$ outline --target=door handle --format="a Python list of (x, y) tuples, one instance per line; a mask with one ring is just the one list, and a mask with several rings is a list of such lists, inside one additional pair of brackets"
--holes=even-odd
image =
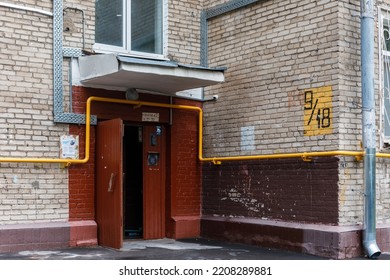
[(111, 192), (113, 191), (113, 185), (115, 177), (115, 173), (111, 173), (111, 174), (108, 186), (108, 190), (106, 191)]

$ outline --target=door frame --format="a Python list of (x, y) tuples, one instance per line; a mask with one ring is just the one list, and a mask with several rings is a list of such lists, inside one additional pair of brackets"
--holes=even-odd
[[(125, 200), (123, 195), (124, 183), (124, 176), (123, 169), (124, 163), (123, 140), (124, 130), (126, 125), (142, 126), (143, 130), (143, 194), (143, 239), (153, 239), (164, 238), (166, 235), (166, 172), (167, 168), (166, 149), (166, 129), (163, 124), (143, 123), (139, 124), (125, 123), (120, 119), (116, 119), (107, 121), (99, 121), (96, 133), (96, 160), (95, 164), (96, 176), (96, 219), (98, 226), (98, 245), (120, 249), (123, 246), (124, 230), (123, 212)], [(115, 146), (115, 155), (111, 154), (117, 164), (114, 171), (105, 166), (105, 160), (97, 157), (101, 157), (98, 150), (108, 143), (102, 143), (104, 138), (104, 134), (114, 136), (116, 143), (110, 143), (110, 145)], [(115, 204), (111, 203), (112, 209), (116, 213), (111, 213), (112, 223), (109, 223), (111, 228), (111, 233), (107, 235), (107, 218), (103, 219), (101, 217), (106, 210), (104, 206), (106, 202), (104, 192), (120, 195), (120, 197), (115, 196)], [(160, 153), (159, 166), (147, 166), (148, 153)], [(151, 134), (158, 126), (161, 130), (161, 134), (158, 138), (158, 146), (151, 145)], [(112, 127), (113, 131), (109, 132), (103, 131), (99, 124), (109, 124), (113, 121), (117, 123)], [(102, 172), (98, 169), (109, 169)], [(159, 181), (159, 186), (155, 183)], [(106, 149), (111, 150), (107, 146)], [(112, 194), (108, 194), (108, 198)]]

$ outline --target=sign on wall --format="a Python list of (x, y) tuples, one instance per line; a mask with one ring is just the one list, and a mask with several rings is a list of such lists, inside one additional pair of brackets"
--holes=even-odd
[(308, 89), (304, 91), (304, 136), (311, 136), (329, 134), (333, 133), (333, 125), (332, 102), (332, 90), (331, 86)]
[(68, 159), (78, 159), (79, 157), (79, 136), (69, 135), (62, 135), (60, 139), (61, 147), (60, 152), (61, 150), (61, 158)]
[(159, 118), (159, 113), (142, 112), (142, 121), (145, 122), (159, 122), (160, 116)]

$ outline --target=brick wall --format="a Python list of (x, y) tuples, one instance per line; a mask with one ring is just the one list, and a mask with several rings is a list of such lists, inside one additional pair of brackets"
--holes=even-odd
[[(168, 164), (167, 184), (168, 190), (166, 197), (167, 201), (167, 213), (168, 217), (167, 230), (167, 236), (175, 238), (185, 238), (199, 236), (200, 232), (201, 196), (201, 166), (197, 158), (198, 152), (198, 114), (192, 111), (176, 110), (172, 110), (172, 124), (169, 130), (167, 150)], [(200, 106), (199, 102), (174, 99), (172, 103), (181, 105)]]
[[(172, 192), (172, 202), (175, 208), (174, 216), (187, 215), (199, 215), (201, 202), (200, 200), (201, 170), (200, 165), (197, 159), (198, 151), (198, 112), (175, 110), (173, 112), (173, 120), (171, 128), (171, 138), (170, 142), (171, 148), (171, 156), (170, 160), (171, 168)], [(198, 106), (198, 102), (179, 100), (175, 100), (175, 104), (194, 106)]]
[[(217, 94), (221, 97), (216, 103), (205, 103), (205, 129), (204, 134), (205, 156), (226, 156), (287, 153), (310, 151), (338, 150), (339, 138), (337, 133), (339, 113), (337, 108), (338, 92), (338, 57), (339, 53), (338, 40), (338, 2), (332, 1), (317, 3), (306, 1), (289, 1), (287, 5), (285, 1), (260, 1), (254, 4), (209, 20), (209, 62), (211, 66), (226, 66), (225, 83), (206, 89), (206, 96)], [(203, 199), (204, 213), (220, 216), (252, 217), (300, 222), (335, 224), (339, 222), (338, 213), (338, 159), (323, 159), (330, 169), (325, 172), (319, 162), (305, 163), (301, 159), (293, 160), (224, 163), (219, 167), (203, 167), (215, 172), (204, 172)], [(334, 127), (330, 133), (309, 136), (305, 135), (307, 129), (304, 122), (305, 90), (331, 86), (332, 94), (333, 116), (332, 120)], [(220, 194), (215, 193), (217, 184)], [(210, 197), (219, 197), (220, 201), (215, 200)]]
[(200, 13), (202, 9), (202, 1), (193, 0), (185, 1), (171, 0), (173, 1), (168, 1), (168, 57), (173, 60), (178, 61), (182, 63), (186, 63), (198, 65), (200, 64)]
[[(52, 73), (52, 18), (35, 13), (0, 7), (0, 46), (1, 50), (0, 59), (0, 157), (36, 157), (59, 158), (59, 140), (61, 135), (68, 133), (68, 127), (64, 125), (57, 125), (53, 124)], [(25, 223), (44, 221), (66, 221), (68, 217), (68, 191), (67, 184), (68, 176), (67, 171), (56, 164), (15, 164), (1, 163), (0, 168), (0, 224)], [(12, 1), (13, 4), (26, 4), (31, 7), (38, 8), (51, 11), (52, 2), (42, 1)]]
[[(87, 164), (79, 165), (73, 165), (69, 167), (69, 221), (86, 220), (94, 220), (95, 216), (95, 164), (94, 166), (95, 158), (95, 127), (91, 127), (90, 158)], [(72, 135), (79, 135), (80, 159), (85, 156), (85, 126), (70, 125), (69, 132)]]
[[(339, 88), (341, 93), (338, 100), (340, 108), (339, 128), (340, 148), (347, 149), (350, 147), (359, 146), (362, 139), (361, 109), (360, 68), (360, 22), (359, 17), (353, 17), (360, 13), (359, 2), (340, 1), (339, 8), (339, 26), (341, 39), (340, 42), (340, 70)], [(345, 159), (341, 162), (340, 169), (340, 187), (339, 194), (340, 224), (351, 224), (362, 223), (364, 210), (364, 195), (363, 162), (358, 163), (350, 159)], [(377, 221), (379, 225), (390, 223), (389, 192), (389, 182), (387, 174), (389, 173), (389, 163), (388, 159), (377, 159), (376, 174), (376, 189), (377, 199), (376, 203), (377, 211)], [(379, 24), (377, 16), (375, 19), (375, 73), (376, 77), (375, 84), (376, 119), (377, 133), (377, 151), (387, 153), (388, 151), (381, 146), (381, 109), (383, 97), (380, 92), (381, 82), (379, 79), (380, 72), (379, 65), (379, 51), (377, 47), (380, 34), (378, 28)], [(390, 1), (376, 1), (376, 7), (390, 7)]]
[[(359, 17), (353, 16), (359, 14), (359, 4), (346, 1), (326, 1), (321, 3), (294, 1), (269, 1), (260, 1), (247, 7), (209, 20), (209, 63), (213, 66), (222, 65), (227, 66), (226, 83), (206, 89), (206, 95), (218, 94), (220, 98), (217, 103), (205, 103), (205, 155), (210, 156), (226, 156), (324, 150), (360, 150), (361, 132), (360, 54)], [(339, 188), (334, 190), (339, 196), (339, 215), (338, 222), (343, 225), (361, 224), (363, 220), (363, 166), (353, 158), (340, 157), (339, 166), (340, 179)], [(334, 126), (331, 134), (305, 137), (303, 124), (304, 90), (321, 86), (332, 85), (333, 121)], [(379, 162), (378, 175), (378, 221), (388, 223), (387, 191), (386, 166)], [(243, 131), (251, 132), (250, 145), (245, 144)], [(209, 7), (226, 1), (208, 3), (204, 4)]]
[(85, 25), (85, 50), (91, 51), (94, 43), (95, 29), (95, 1), (86, 1), (70, 0), (63, 1), (63, 8), (75, 8), (79, 9), (79, 10), (69, 9), (64, 10), (64, 40), (63, 44), (66, 47), (82, 48), (83, 27), (82, 20), (82, 13), (80, 10), (84, 11)]
[[(362, 138), (361, 123), (360, 54), (360, 33), (359, 2), (343, 1), (329, 1), (315, 2), (290, 0), (292, 1), (263, 1), (209, 20), (209, 62), (211, 66), (226, 66), (226, 82), (206, 89), (206, 97), (216, 94), (220, 96), (218, 102), (205, 104), (205, 139), (204, 143), (206, 156), (233, 156), (238, 155), (330, 150), (361, 150), (360, 143)], [(344, 225), (362, 224), (364, 207), (363, 164), (350, 157), (339, 157), (339, 188), (334, 190), (338, 194), (339, 224)], [(306, 105), (304, 93), (306, 89), (328, 86), (332, 88), (332, 109), (333, 131), (329, 134), (305, 136), (304, 117), (303, 109)], [(388, 191), (388, 165), (386, 160), (378, 160), (377, 169), (377, 202), (378, 222), (385, 224), (389, 222)], [(376, 81), (377, 119), (379, 128), (380, 112), (379, 78)], [(211, 7), (228, 1), (205, 1), (205, 6)], [(390, 1), (378, 1), (377, 6), (390, 6)], [(379, 77), (379, 63), (376, 61), (376, 73)], [(380, 134), (378, 129), (378, 150)], [(375, 39), (377, 45), (379, 33)]]
[[(332, 86), (333, 94), (337, 96), (337, 61), (338, 55), (337, 2), (329, 1), (322, 4), (297, 1), (289, 1), (289, 6), (283, 1), (259, 1), (258, 3), (209, 20), (209, 62), (211, 66), (226, 66), (225, 83), (206, 89), (206, 95), (219, 94), (221, 98), (216, 103), (206, 103), (205, 108), (205, 154), (212, 156), (222, 156), (243, 154), (274, 153), (337, 149), (338, 145), (338, 137), (336, 133), (309, 137), (304, 135), (303, 108), (304, 103), (303, 95), (305, 89), (327, 86)], [(255, 139), (253, 149), (249, 151), (241, 148), (241, 128), (253, 126)], [(337, 114), (334, 114), (334, 123), (337, 123)]]
[(269, 220), (280, 220), (292, 222), (338, 224), (338, 158), (317, 158), (310, 162), (304, 162), (299, 159), (283, 159), (243, 162), (243, 161), (224, 163), (220, 165), (207, 164), (203, 165), (203, 214), (210, 216), (235, 217), (248, 217)]
[[(361, 138), (360, 55), (359, 16), (359, 3), (351, 1), (270, 1), (260, 1), (242, 9), (208, 20), (210, 66), (226, 66), (226, 83), (205, 89), (206, 96), (217, 94), (221, 97), (217, 102), (205, 104), (204, 156), (226, 156), (342, 149), (359, 151)], [(0, 61), (0, 153), (2, 157), (59, 157), (59, 136), (70, 133), (79, 134), (82, 142), (83, 128), (53, 123), (52, 74), (52, 18), (35, 13), (0, 7)], [(81, 196), (94, 193), (91, 186), (91, 166), (70, 168), (70, 181), (87, 176), (82, 188), (72, 189), (68, 199), (68, 172), (57, 165), (37, 164), (14, 164), (2, 163), (0, 181), (0, 224), (68, 219), (69, 202), (83, 210), (78, 213), (70, 213), (70, 220), (93, 218), (93, 200), (83, 200)], [(202, 9), (229, 2), (225, 0), (206, 1), (168, 1), (168, 54), (171, 59), (184, 63), (199, 64), (200, 13)], [(338, 222), (342, 225), (360, 224), (363, 219), (363, 178), (362, 163), (347, 157), (339, 157)], [(330, 134), (305, 136), (304, 117), (305, 89), (332, 86), (333, 130)], [(377, 199), (378, 221), (384, 224), (390, 222), (388, 160), (377, 160)], [(64, 14), (64, 26), (70, 29), (64, 33), (64, 47), (82, 47), (82, 20), (80, 11), (67, 10)], [(64, 1), (64, 6), (85, 10), (85, 48), (90, 51), (94, 42), (94, 1), (72, 1)], [(195, 178), (200, 172), (195, 162), (183, 160), (183, 165), (190, 164), (195, 173), (181, 179), (183, 195), (191, 186), (199, 186)], [(52, 12), (52, 1), (16, 0), (11, 2)], [(172, 143), (179, 146), (187, 142), (194, 143), (194, 127), (182, 124), (190, 132), (185, 140), (173, 139)], [(68, 65), (64, 60), (64, 93), (69, 92)], [(188, 201), (197, 202), (196, 195), (190, 195), (185, 203), (173, 197), (173, 202), (185, 207)], [(188, 151), (179, 149), (175, 157), (181, 161)], [(381, 99), (378, 78), (376, 82), (377, 108)], [(376, 1), (380, 7), (390, 7), (390, 0)], [(65, 111), (70, 110), (69, 97), (65, 94)], [(195, 214), (199, 209), (189, 207), (188, 212), (178, 214)], [(84, 104), (77, 108), (76, 102), (73, 110), (82, 112)], [(247, 162), (232, 171), (236, 174)], [(177, 119), (194, 118), (185, 114)], [(187, 172), (172, 165), (177, 172)], [(377, 76), (380, 63), (376, 62)], [(195, 144), (190, 150), (197, 149)]]

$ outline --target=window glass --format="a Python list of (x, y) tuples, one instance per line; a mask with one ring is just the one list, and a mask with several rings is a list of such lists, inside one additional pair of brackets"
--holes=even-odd
[(384, 136), (386, 137), (390, 137), (390, 85), (390, 57), (384, 57), (383, 59), (384, 63), (383, 68), (383, 84), (384, 82), (383, 89), (383, 94), (384, 110), (383, 114), (384, 126)]
[(383, 19), (383, 40), (382, 44), (383, 50), (388, 51), (390, 51), (390, 36), (389, 23), (390, 25), (389, 19), (385, 19), (387, 18)]
[(134, 51), (161, 54), (163, 53), (163, 41), (162, 39), (163, 35), (162, 18), (162, 0), (131, 0), (131, 49)]
[(124, 45), (123, 34), (123, 23), (124, 19), (123, 4), (123, 0), (96, 0), (96, 5), (95, 34), (95, 39), (97, 43), (98, 43), (116, 46), (120, 46), (120, 47)]

